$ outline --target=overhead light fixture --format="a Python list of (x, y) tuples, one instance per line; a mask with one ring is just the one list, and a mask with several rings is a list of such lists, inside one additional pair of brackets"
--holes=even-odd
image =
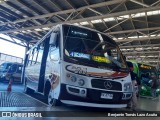
[(79, 24), (77, 23), (72, 23), (75, 25), (79, 26)]
[(26, 33), (26, 31), (21, 31), (22, 33)]
[(100, 19), (96, 20), (93, 20), (90, 22), (95, 23), (102, 23), (102, 20)]
[(13, 32), (14, 34), (18, 34), (20, 32)]
[(119, 38), (117, 39), (125, 39), (121, 37)]
[(33, 32), (31, 30), (27, 30), (27, 32)]
[(37, 31), (42, 31), (42, 29), (38, 28), (33, 30)]
[(90, 24), (86, 21), (82, 22), (79, 23), (82, 25), (86, 25)]
[(115, 21), (115, 18), (111, 17), (110, 18), (106, 18), (102, 19), (106, 22), (113, 21)]
[(49, 30), (51, 28), (48, 27), (46, 27), (41, 29), (45, 30)]

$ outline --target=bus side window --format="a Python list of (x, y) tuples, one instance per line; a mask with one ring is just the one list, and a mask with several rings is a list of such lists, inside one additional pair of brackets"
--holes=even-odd
[(35, 47), (34, 50), (33, 54), (32, 52), (33, 56), (32, 61), (32, 65), (36, 64), (37, 60), (38, 53), (39, 49), (39, 47)]
[(49, 58), (54, 61), (58, 61), (59, 59), (59, 48), (51, 47), (50, 46), (49, 54)]
[(56, 38), (55, 43), (55, 45), (50, 45), (49, 50), (49, 55), (48, 59), (55, 61), (58, 61), (60, 56), (59, 48), (60, 36), (58, 29), (56, 32), (57, 33), (57, 37), (54, 38)]
[(15, 64), (10, 67), (10, 72), (12, 72), (12, 73), (17, 71), (17, 64), (16, 66)]
[(26, 64), (26, 66), (29, 66), (31, 64), (30, 55), (29, 53), (28, 58)]
[(26, 66), (31, 66), (34, 53), (35, 48), (34, 50), (33, 48), (33, 50), (29, 52), (28, 58)]
[(34, 50), (30, 51), (28, 58), (29, 58), (27, 62), (27, 65), (25, 66), (32, 66), (30, 65), (40, 64), (41, 62), (44, 49), (44, 42), (46, 41), (43, 41), (43, 42), (39, 44), (39, 45), (32, 49)]
[(44, 42), (46, 41), (43, 41), (38, 47), (38, 52), (36, 60), (36, 64), (40, 64), (42, 59), (44, 48)]
[(22, 66), (18, 66), (17, 72), (20, 73), (22, 72)]

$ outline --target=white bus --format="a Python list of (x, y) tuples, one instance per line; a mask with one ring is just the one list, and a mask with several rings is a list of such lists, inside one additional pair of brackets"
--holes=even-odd
[(109, 108), (119, 108), (126, 107), (128, 103), (132, 96), (132, 87), (130, 75), (127, 68), (126, 63), (120, 50), (117, 44), (109, 37), (105, 34), (85, 27), (68, 24), (61, 24), (54, 27), (32, 48), (27, 52), (26, 59), (26, 63), (24, 71), (25, 88), (25, 92), (30, 92), (32, 91), (42, 93), (48, 100), (48, 104), (54, 106), (60, 103), (75, 105), (92, 107)]

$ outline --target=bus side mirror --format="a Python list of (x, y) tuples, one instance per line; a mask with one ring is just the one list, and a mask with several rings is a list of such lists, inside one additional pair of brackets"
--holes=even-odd
[(50, 40), (49, 44), (51, 45), (55, 45), (56, 43), (57, 38), (58, 34), (56, 33), (51, 33)]

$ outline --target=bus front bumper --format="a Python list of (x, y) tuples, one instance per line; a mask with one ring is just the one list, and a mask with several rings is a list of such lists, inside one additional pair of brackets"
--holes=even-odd
[(66, 104), (73, 105), (81, 106), (90, 107), (104, 108), (123, 108), (127, 107), (127, 104), (103, 104), (93, 103), (83, 102), (68, 100), (61, 100), (61, 102)]
[[(132, 96), (132, 93), (127, 93), (131, 95), (130, 96), (128, 99), (124, 99), (124, 93), (122, 92), (116, 92), (101, 90), (94, 89), (82, 88), (68, 85), (64, 84), (61, 84), (61, 89), (60, 98), (59, 98), (62, 103), (73, 105), (84, 106), (92, 107), (109, 108), (122, 108), (126, 107)], [(113, 95), (113, 98), (107, 99), (102, 97), (102, 94), (104, 93), (108, 94)], [(79, 89), (80, 93), (83, 89), (85, 91), (84, 95), (78, 94), (77, 95)], [(74, 89), (69, 89), (73, 92), (70, 92), (68, 88), (70, 87), (73, 88), (77, 88), (77, 90), (73, 91)], [(76, 93), (73, 93), (74, 92)]]

